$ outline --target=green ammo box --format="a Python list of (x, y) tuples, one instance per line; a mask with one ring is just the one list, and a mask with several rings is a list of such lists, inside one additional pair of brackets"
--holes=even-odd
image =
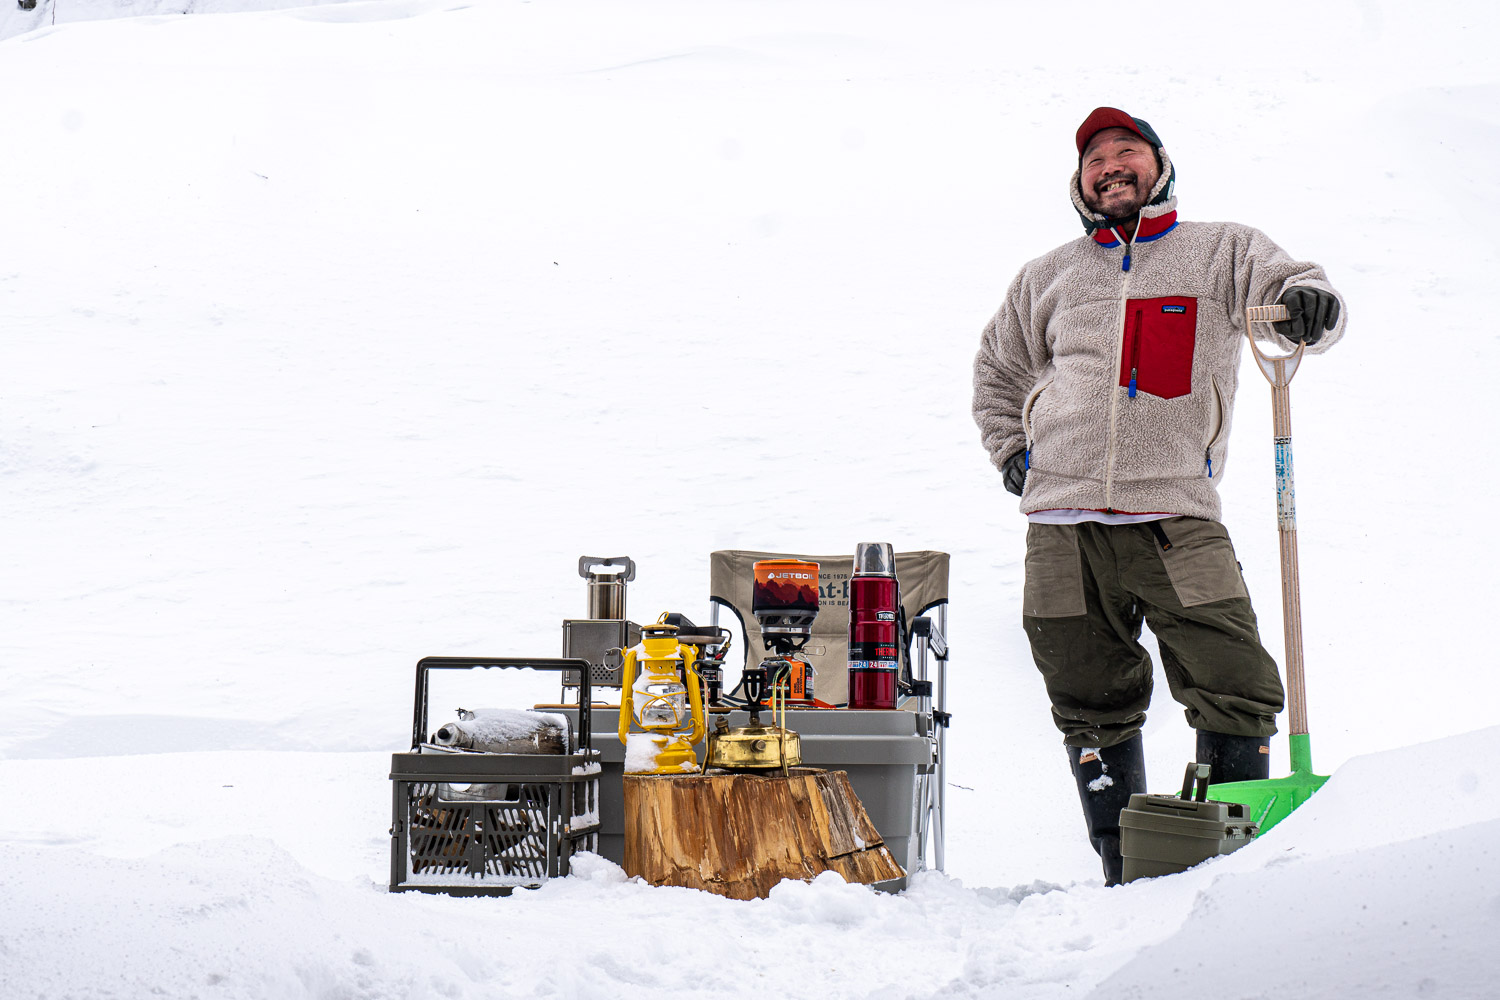
[(1259, 833), (1259, 827), (1246, 816), (1246, 808), (1243, 804), (1206, 800), (1209, 766), (1189, 763), (1181, 795), (1134, 794), (1120, 816), (1123, 877), (1126, 882), (1180, 872), (1211, 858), (1229, 853), (1245, 845)]

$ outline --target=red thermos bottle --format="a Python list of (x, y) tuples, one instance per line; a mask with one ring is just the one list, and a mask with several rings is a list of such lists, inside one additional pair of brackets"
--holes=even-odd
[(860, 543), (856, 550), (853, 573), (850, 581), (849, 688), (848, 708), (853, 709), (895, 709), (897, 705), (897, 679), (899, 664), (898, 590), (892, 547), (889, 543)]

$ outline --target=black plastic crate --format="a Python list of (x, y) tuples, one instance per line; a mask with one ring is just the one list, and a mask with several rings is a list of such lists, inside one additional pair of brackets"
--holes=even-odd
[[(437, 748), (424, 743), (427, 726), (427, 675), (430, 670), (505, 667), (587, 671), (588, 662), (574, 659), (527, 660), (436, 657), (419, 661), (412, 751), (392, 755), (393, 801), (391, 891), (413, 890), (463, 895), (507, 895), (517, 887), (536, 887), (549, 878), (568, 875), (571, 857), (580, 850), (598, 851), (600, 755), (591, 747), (588, 725), (581, 725), (567, 755), (501, 754)], [(582, 710), (587, 714), (590, 693), (587, 680), (580, 689)]]

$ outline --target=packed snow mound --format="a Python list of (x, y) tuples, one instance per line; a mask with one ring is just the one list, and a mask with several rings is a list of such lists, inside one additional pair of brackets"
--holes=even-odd
[[(1167, 939), (1144, 948), (1088, 996), (1102, 1000), (1193, 1000), (1203, 996), (1202, 984), (1229, 973), (1236, 983), (1214, 992), (1224, 998), (1291, 997), (1319, 1000), (1428, 997), (1481, 998), (1491, 993), (1500, 959), (1495, 958), (1494, 931), (1500, 912), (1500, 821), (1489, 819), (1404, 841), (1327, 856), (1277, 858), (1259, 871), (1221, 875), (1197, 895), (1180, 928)], [(1360, 823), (1356, 815), (1341, 811), (1336, 822), (1347, 827)], [(1383, 786), (1371, 802), (1392, 797), (1391, 786)], [(1380, 805), (1365, 805), (1365, 816), (1386, 811)]]
[[(1433, 996), (1476, 998), (1488, 995), (1500, 964), (1493, 951), (1494, 928), (1500, 917), (1500, 776), (1487, 764), (1500, 731), (1498, 727), (1405, 749), (1355, 758), (1340, 768), (1316, 795), (1263, 838), (1216, 862), (1199, 866), (1190, 876), (1205, 878), (1178, 930), (1143, 950), (1089, 995), (1100, 1000), (1200, 997), (1203, 979), (1233, 971), (1226, 997), (1292, 996), (1336, 1000), (1352, 996), (1402, 998)], [(1181, 876), (1135, 883), (1126, 888), (1146, 894), (1167, 890)]]
[[(1481, 998), (1496, 973), (1492, 930), (1500, 911), (1500, 779), (1486, 762), (1500, 726), (1428, 744), (1356, 758), (1338, 770), (1320, 792), (1265, 837), (1186, 873), (1107, 889), (1097, 882), (982, 888), (936, 873), (918, 873), (902, 895), (881, 894), (827, 872), (810, 882), (783, 882), (764, 900), (737, 902), (693, 890), (649, 887), (594, 853), (575, 857), (572, 876), (508, 898), (454, 899), (385, 891), (388, 793), (382, 756), (373, 754), (186, 754), (94, 760), (6, 761), (7, 787), (21, 790), (27, 808), (0, 812), (0, 884), (8, 903), (0, 922), (0, 996), (214, 995), (259, 1000), (303, 995), (488, 997), (497, 996), (741, 997), (924, 998), (1200, 997), (1205, 978), (1223, 999), (1373, 997)], [(142, 794), (89, 797), (95, 839), (79, 843), (79, 788), (102, 773), (112, 785), (171, 788), (170, 806)], [(157, 848), (121, 858), (115, 829), (154, 830)], [(702, 970), (721, 962), (727, 942), (751, 977), (704, 979)], [(232, 816), (219, 804), (229, 787), (246, 800)], [(638, 930), (669, 926), (713, 930), (684, 934)], [(214, 825), (243, 829), (239, 836), (212, 835)]]

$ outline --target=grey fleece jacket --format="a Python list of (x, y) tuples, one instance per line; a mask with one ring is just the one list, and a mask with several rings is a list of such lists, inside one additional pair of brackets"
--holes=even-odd
[[(1246, 306), (1275, 303), (1285, 289), (1303, 284), (1333, 291), (1318, 265), (1295, 261), (1257, 229), (1231, 223), (1182, 221), (1150, 236), (1175, 220), (1175, 197), (1145, 210), (1137, 236), (1130, 245), (1103, 246), (1110, 233), (1072, 241), (1024, 266), (984, 333), (975, 362), (973, 412), (985, 446), (997, 468), (1018, 451), (1029, 451), (1029, 466), (1020, 508), (1025, 514), (1052, 509), (1088, 509), (1127, 513), (1166, 513), (1218, 520), (1222, 512), (1217, 487), (1224, 473)], [(1341, 337), (1349, 311), (1341, 298), (1338, 325), (1308, 352), (1321, 353)], [(1256, 333), (1286, 352), (1293, 346), (1260, 323)]]

